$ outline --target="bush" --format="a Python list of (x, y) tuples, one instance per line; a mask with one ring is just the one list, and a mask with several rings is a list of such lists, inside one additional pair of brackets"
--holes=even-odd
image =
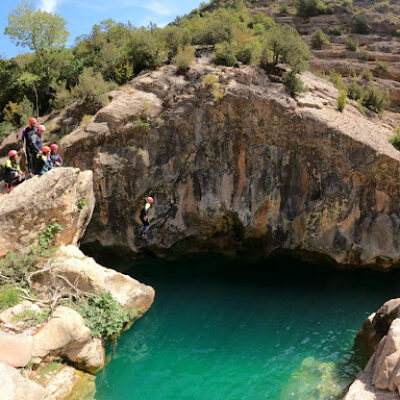
[(211, 86), (218, 83), (219, 81), (218, 77), (216, 75), (212, 74), (209, 74), (202, 77), (202, 83), (206, 86)]
[(383, 112), (389, 100), (389, 96), (387, 91), (385, 92), (374, 86), (369, 86), (364, 92), (361, 100), (363, 105), (373, 111), (379, 113)]
[(371, 29), (369, 24), (368, 17), (364, 14), (357, 14), (353, 19), (353, 29), (355, 33), (363, 34), (367, 34), (370, 33), (370, 29)]
[(195, 50), (193, 46), (188, 45), (183, 47), (181, 46), (178, 48), (176, 56), (172, 59), (173, 64), (177, 67), (177, 73), (182, 73), (187, 71), (192, 63), (194, 59), (194, 54)]
[(345, 108), (347, 101), (347, 94), (346, 90), (342, 90), (337, 98), (336, 97), (337, 102), (338, 110), (342, 112)]
[(356, 69), (355, 71), (354, 67), (351, 66), (349, 69), (349, 76), (352, 78), (356, 78), (357, 76)]
[(384, 13), (390, 10), (390, 4), (389, 0), (386, 0), (376, 3), (375, 8), (375, 10), (381, 13)]
[(76, 311), (84, 318), (86, 325), (90, 328), (92, 336), (110, 339), (119, 335), (130, 320), (128, 314), (120, 303), (114, 299), (110, 293), (105, 292), (98, 295), (94, 294), (88, 295), (86, 299), (75, 306)]
[(352, 51), (356, 51), (358, 47), (358, 41), (351, 38), (346, 41), (346, 49)]
[(368, 61), (370, 60), (370, 56), (368, 52), (364, 51), (361, 51), (358, 58), (364, 61)]
[(237, 61), (234, 50), (233, 45), (227, 42), (222, 42), (224, 43), (217, 44), (216, 47), (216, 51), (213, 57), (212, 58), (212, 62), (216, 64), (216, 65), (233, 66), (236, 62)]
[(0, 142), (6, 137), (15, 129), (16, 129), (14, 125), (11, 123), (7, 121), (4, 121), (0, 123)]
[(10, 287), (5, 287), (0, 290), (0, 309), (3, 310), (13, 306), (19, 303), (20, 303), (20, 298), (17, 291), (14, 287), (8, 286)]
[(400, 150), (400, 125), (399, 125), (394, 129), (393, 134), (393, 136), (392, 136), (388, 139), (391, 144), (398, 150)]
[(307, 91), (303, 83), (299, 77), (298, 77), (294, 71), (292, 71), (288, 73), (283, 82), (285, 86), (286, 89), (291, 96), (294, 96), (299, 93)]
[(313, 49), (322, 49), (323, 45), (329, 43), (329, 39), (327, 35), (323, 33), (324, 32), (320, 29), (318, 29), (312, 34), (311, 39), (311, 45)]
[(32, 103), (30, 102), (26, 96), (24, 96), (22, 102), (19, 103), (17, 109), (17, 113), (19, 116), (19, 124), (20, 126), (24, 126), (28, 124), (29, 118), (31, 118), (34, 114), (34, 107)]
[(347, 89), (347, 95), (350, 99), (357, 100), (361, 98), (362, 96), (362, 88), (353, 80), (352, 80)]
[(245, 40), (240, 46), (236, 53), (236, 56), (238, 60), (245, 64), (252, 65), (257, 65), (260, 61), (262, 49), (261, 44), (257, 39), (252, 37)]
[(343, 33), (342, 29), (338, 26), (333, 26), (335, 27), (330, 27), (327, 31), (328, 35), (337, 36), (341, 36)]
[(343, 0), (342, 3), (343, 8), (344, 6), (345, 12), (352, 12), (353, 10), (353, 0)]
[(330, 80), (333, 84), (338, 90), (342, 90), (343, 88), (343, 80), (342, 75), (337, 73), (333, 71), (331, 71), (329, 76), (330, 78)]
[(298, 15), (304, 18), (308, 18), (314, 16), (320, 15), (325, 13), (327, 8), (325, 4), (322, 1), (318, 0), (296, 0), (295, 3)]
[(389, 70), (389, 66), (387, 62), (381, 61), (376, 61), (375, 66), (377, 70), (382, 70), (380, 71), (388, 72)]
[(371, 71), (367, 69), (363, 69), (361, 73), (362, 80), (363, 79), (367, 81), (370, 81), (372, 79), (373, 75)]
[(106, 82), (100, 72), (96, 72), (91, 68), (85, 68), (82, 73), (79, 77), (78, 85), (71, 89), (71, 93), (75, 99), (80, 99), (88, 102), (97, 103), (104, 105), (107, 103), (107, 98), (105, 94), (116, 87), (115, 83), (111, 82)]
[(28, 309), (23, 312), (23, 313), (15, 315), (14, 317), (14, 321), (17, 322), (23, 322), (25, 326), (30, 326), (39, 324), (47, 320), (50, 314), (50, 310), (46, 309), (40, 311), (36, 311)]

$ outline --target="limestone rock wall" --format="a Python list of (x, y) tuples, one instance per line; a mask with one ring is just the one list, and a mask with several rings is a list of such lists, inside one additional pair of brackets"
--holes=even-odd
[[(185, 239), (184, 249), (234, 251), (239, 248), (253, 248), (266, 255), (279, 251), (290, 251), (306, 258), (323, 257), (342, 265), (364, 265), (387, 269), (399, 260), (400, 186), (398, 178), (400, 172), (399, 153), (386, 141), (391, 131), (378, 121), (371, 121), (361, 115), (354, 104), (350, 103), (343, 114), (337, 111), (336, 98), (338, 93), (329, 82), (307, 73), (302, 77), (310, 91), (295, 100), (288, 96), (281, 84), (271, 82), (262, 70), (250, 67), (232, 68), (214, 68), (198, 63), (184, 76), (176, 76), (173, 66), (142, 75), (114, 94), (112, 102), (97, 113), (94, 122), (71, 133), (61, 143), (66, 161), (76, 167), (93, 170), (96, 206), (93, 218), (84, 240), (88, 242), (98, 240), (105, 246), (123, 246), (137, 252), (149, 245), (160, 251), (173, 247)], [(147, 194), (155, 197), (150, 240), (146, 242), (139, 238), (140, 225), (138, 215), (143, 199)], [(203, 84), (203, 76), (213, 73), (219, 80), (218, 86)], [(222, 95), (218, 101), (215, 97), (216, 88)]]
[[(39, 234), (43, 232), (50, 223), (56, 221), (63, 227), (63, 231), (56, 237), (56, 245), (67, 244), (76, 244), (83, 235), (90, 221), (93, 211), (95, 202), (91, 171), (81, 171), (74, 168), (54, 168), (41, 177), (36, 176), (18, 186), (9, 194), (0, 195), (0, 258), (9, 252), (24, 250), (27, 247), (37, 242)], [(80, 200), (85, 200), (81, 207), (77, 206)]]

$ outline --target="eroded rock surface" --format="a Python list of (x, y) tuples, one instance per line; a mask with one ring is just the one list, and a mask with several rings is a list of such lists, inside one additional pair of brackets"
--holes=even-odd
[[(56, 237), (56, 245), (69, 244), (76, 244), (83, 235), (91, 218), (94, 206), (94, 197), (91, 171), (82, 172), (73, 168), (54, 168), (41, 177), (37, 176), (16, 187), (11, 193), (0, 196), (0, 257), (9, 252), (20, 251), (37, 242), (39, 234), (52, 222), (56, 221), (63, 227), (63, 231)], [(78, 207), (78, 202), (82, 199), (86, 200), (84, 207)]]
[[(337, 90), (327, 81), (307, 73), (302, 77), (310, 91), (295, 100), (288, 96), (282, 84), (271, 82), (262, 70), (250, 67), (230, 68), (217, 68), (196, 64), (185, 77), (176, 75), (173, 67), (141, 75), (115, 94), (111, 103), (99, 112), (92, 123), (75, 131), (63, 139), (61, 145), (67, 162), (82, 169), (93, 169), (96, 209), (84, 241), (89, 242), (98, 240), (105, 246), (123, 246), (137, 252), (149, 246), (160, 252), (172, 248), (182, 251), (193, 250), (219, 250), (232, 252), (239, 248), (255, 249), (265, 255), (281, 251), (290, 251), (304, 258), (324, 258), (342, 265), (364, 265), (384, 269), (400, 259), (400, 245), (398, 231), (400, 220), (400, 154), (386, 141), (392, 130), (363, 117), (351, 101), (342, 114), (337, 110)], [(139, 210), (146, 194), (155, 197), (150, 238), (147, 242), (140, 238)], [(223, 98), (216, 101), (213, 87), (203, 84), (202, 79), (207, 74), (217, 75)]]
[[(110, 292), (113, 297), (129, 312), (132, 321), (142, 316), (150, 307), (154, 300), (155, 293), (153, 288), (147, 285), (143, 284), (128, 276), (103, 267), (96, 263), (93, 259), (86, 256), (75, 246), (61, 246), (53, 260), (53, 264), (58, 272), (76, 284), (80, 290), (93, 293)], [(59, 284), (63, 284), (62, 280)]]

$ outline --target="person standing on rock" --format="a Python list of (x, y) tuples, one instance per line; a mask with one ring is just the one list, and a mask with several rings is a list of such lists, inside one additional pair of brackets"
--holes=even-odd
[(40, 154), (43, 147), (42, 137), (45, 131), (45, 126), (41, 125), (38, 125), (36, 130), (31, 134), (27, 142), (28, 146), (32, 156), (32, 174), (39, 174), (41, 170), (41, 164), (39, 160), (38, 154)]
[(11, 150), (8, 154), (9, 159), (5, 162), (5, 180), (8, 186), (8, 192), (12, 191), (14, 187), (21, 183), (25, 181), (25, 176), (21, 171), (18, 159), (19, 159), (18, 152), (15, 150)]
[(152, 197), (147, 197), (144, 199), (144, 203), (140, 213), (139, 217), (142, 223), (141, 234), (144, 239), (147, 239), (147, 234), (150, 228), (149, 215), (149, 211), (153, 202), (154, 201)]
[(32, 158), (32, 154), (30, 153), (30, 149), (28, 145), (28, 141), (30, 141), (30, 136), (35, 132), (37, 124), (37, 120), (34, 118), (30, 118), (29, 123), (27, 127), (23, 129), (21, 137), (21, 146), (22, 150), (25, 154), (27, 159), (28, 169), (29, 172), (32, 173), (33, 162)]
[(51, 163), (52, 167), (61, 167), (63, 163), (61, 156), (58, 154), (57, 149), (58, 151), (58, 147), (55, 143), (50, 146), (51, 152), (48, 158), (48, 161)]

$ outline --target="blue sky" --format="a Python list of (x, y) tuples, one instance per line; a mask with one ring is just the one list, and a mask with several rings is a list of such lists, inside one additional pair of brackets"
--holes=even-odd
[[(55, 12), (63, 17), (67, 22), (67, 28), (71, 35), (69, 39), (69, 46), (73, 44), (76, 37), (80, 35), (89, 33), (93, 25), (103, 20), (111, 18), (118, 22), (126, 22), (131, 21), (134, 26), (147, 26), (150, 21), (162, 26), (172, 21), (178, 15), (184, 15), (200, 5), (201, 0), (30, 0), (36, 7), (49, 12)], [(23, 0), (0, 0), (0, 55), (9, 58), (29, 50), (14, 46), (9, 37), (4, 35), (4, 30), (7, 25), (9, 11), (18, 7)]]

